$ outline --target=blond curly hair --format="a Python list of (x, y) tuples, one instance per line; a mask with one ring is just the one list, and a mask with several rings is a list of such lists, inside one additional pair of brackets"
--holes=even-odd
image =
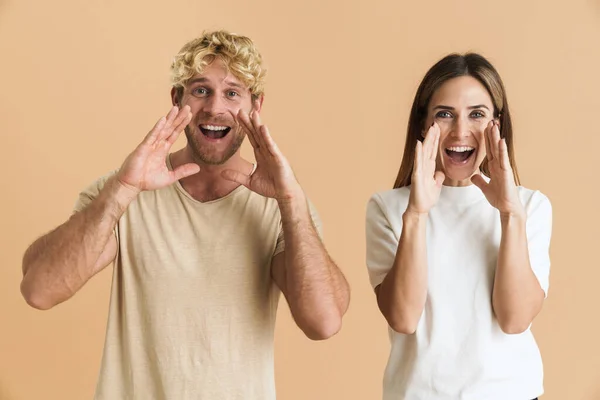
[(222, 30), (205, 32), (199, 37), (185, 44), (174, 58), (171, 67), (171, 78), (173, 87), (177, 90), (179, 98), (183, 92), (183, 88), (194, 75), (202, 72), (206, 66), (210, 64), (218, 57), (233, 75), (249, 88), (253, 98), (259, 98), (264, 92), (264, 85), (266, 70), (262, 64), (262, 58), (251, 39), (244, 36)]

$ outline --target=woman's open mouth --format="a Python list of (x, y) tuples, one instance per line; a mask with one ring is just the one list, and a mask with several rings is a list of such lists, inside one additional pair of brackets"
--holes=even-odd
[(449, 160), (454, 164), (462, 165), (466, 164), (469, 160), (475, 153), (475, 148), (470, 146), (453, 146), (445, 149), (445, 152)]

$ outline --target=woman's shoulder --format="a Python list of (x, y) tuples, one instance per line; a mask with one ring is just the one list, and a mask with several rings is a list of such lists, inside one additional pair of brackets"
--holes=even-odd
[(402, 187), (393, 189), (381, 191), (375, 193), (370, 197), (369, 202), (370, 205), (377, 204), (381, 209), (386, 209), (401, 210), (405, 209), (408, 204), (409, 197), (410, 193), (410, 187)]
[(519, 195), (524, 204), (527, 204), (531, 202), (550, 202), (549, 198), (543, 193), (540, 190), (528, 188), (523, 186), (518, 186)]
[(519, 186), (518, 189), (520, 198), (523, 205), (530, 215), (533, 211), (543, 209), (541, 210), (546, 210), (546, 213), (552, 213), (552, 208), (550, 200), (546, 195), (539, 190), (527, 188), (528, 187)]

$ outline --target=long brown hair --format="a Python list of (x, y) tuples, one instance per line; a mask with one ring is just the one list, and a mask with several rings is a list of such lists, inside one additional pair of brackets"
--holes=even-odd
[[(512, 123), (505, 90), (503, 83), (496, 69), (482, 56), (476, 53), (457, 54), (453, 53), (438, 61), (427, 73), (419, 86), (414, 99), (409, 119), (405, 146), (401, 165), (393, 188), (398, 188), (410, 185), (414, 162), (416, 144), (418, 140), (423, 141), (422, 134), (430, 100), (443, 83), (450, 79), (463, 76), (470, 76), (482, 83), (490, 95), (494, 108), (494, 117), (500, 120), (500, 137), (506, 139), (509, 159), (512, 167), (516, 185), (520, 184), (514, 155)], [(489, 178), (489, 170), (486, 157), (482, 163), (481, 170)]]

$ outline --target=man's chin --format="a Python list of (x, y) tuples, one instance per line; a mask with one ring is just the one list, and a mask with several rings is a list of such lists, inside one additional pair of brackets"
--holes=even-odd
[(197, 163), (206, 165), (217, 166), (225, 164), (239, 149), (231, 149), (221, 154), (206, 154), (201, 152), (194, 148), (192, 151), (194, 158)]
[(228, 147), (217, 152), (215, 148), (210, 148), (213, 146), (202, 146), (197, 142), (194, 139), (192, 135), (186, 135), (188, 139), (188, 145), (195, 161), (200, 164), (217, 166), (225, 164), (228, 160), (236, 154), (239, 150), (243, 141), (244, 137), (234, 139)]

